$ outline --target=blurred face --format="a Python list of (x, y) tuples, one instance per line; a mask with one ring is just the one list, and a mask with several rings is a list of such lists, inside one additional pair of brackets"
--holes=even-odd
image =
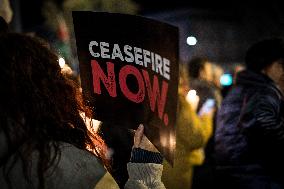
[[(275, 61), (272, 65), (267, 68), (266, 68), (265, 72), (278, 86), (282, 88), (283, 87), (284, 87), (284, 68), (283, 63), (282, 65), (280, 61)], [(283, 91), (284, 88), (281, 90)]]
[(201, 76), (199, 76), (203, 79), (207, 81), (212, 82), (213, 78), (212, 77), (212, 66), (210, 62), (206, 62), (204, 66), (204, 68), (201, 72)]

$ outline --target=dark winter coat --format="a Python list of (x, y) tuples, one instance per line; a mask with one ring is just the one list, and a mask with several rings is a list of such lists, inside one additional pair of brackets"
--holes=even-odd
[(273, 81), (264, 74), (256, 73), (249, 71), (243, 71), (238, 76), (236, 82), (236, 86), (232, 89), (224, 100), (217, 116), (217, 126), (215, 138), (216, 146), (215, 146), (217, 165), (218, 163), (217, 172), (221, 181), (219, 188), (238, 188), (283, 188), (281, 183), (284, 178), (284, 130), (283, 97)]

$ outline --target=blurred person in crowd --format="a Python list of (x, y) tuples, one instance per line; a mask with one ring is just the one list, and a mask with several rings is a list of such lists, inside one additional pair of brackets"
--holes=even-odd
[[(200, 98), (200, 101), (198, 107), (197, 112), (199, 112), (201, 107), (206, 104), (209, 100), (214, 102), (215, 110), (213, 113), (213, 117), (210, 119), (213, 124), (213, 134), (215, 129), (215, 123), (216, 111), (221, 103), (222, 98), (221, 93), (219, 88), (214, 85), (214, 80), (217, 76), (217, 73), (212, 73), (216, 70), (213, 70), (213, 64), (206, 58), (201, 57), (197, 57), (190, 60), (188, 64), (188, 69), (190, 81), (189, 87), (197, 91)], [(214, 155), (214, 136), (211, 136), (204, 150), (205, 156), (204, 163), (198, 166), (195, 166), (193, 177), (193, 182), (192, 189), (204, 188), (208, 188), (211, 184), (214, 179), (215, 162)]]
[(188, 70), (190, 81), (190, 88), (195, 90), (199, 93), (200, 101), (198, 105), (197, 112), (200, 110), (201, 106), (205, 103), (207, 99), (214, 99), (216, 102), (216, 104), (219, 104), (219, 100), (216, 96), (216, 90), (214, 85), (213, 84), (212, 63), (206, 58), (201, 57), (198, 57), (191, 59), (188, 64)]
[(193, 171), (193, 166), (202, 164), (204, 160), (204, 156), (203, 149), (205, 146), (212, 133), (212, 124), (213, 108), (207, 112), (205, 110), (201, 115), (197, 115), (196, 111), (199, 99), (199, 97), (192, 91), (189, 92), (188, 77), (187, 70), (185, 66), (180, 65), (180, 82), (178, 92), (179, 96), (178, 97), (179, 102), (176, 127), (176, 148), (174, 158), (174, 166), (172, 167), (168, 162), (164, 161), (164, 169), (162, 177), (162, 180), (166, 187), (170, 189), (178, 189), (191, 188), (191, 184)]
[[(104, 166), (108, 166), (108, 160), (106, 156), (106, 147), (103, 141), (96, 133), (90, 132), (80, 114), (83, 111), (87, 117), (93, 116), (90, 108), (84, 106), (79, 88), (76, 84), (62, 74), (58, 61), (58, 56), (48, 48), (44, 42), (33, 37), (12, 33), (1, 33), (0, 38), (0, 55), (1, 63), (0, 68), (1, 74), (2, 98), (0, 108), (0, 161), (0, 183), (1, 189), (12, 188), (18, 189), (25, 188), (70, 188), (85, 188), (119, 188)], [(130, 178), (124, 188), (165, 188), (161, 182), (162, 162), (162, 157), (149, 143), (143, 134), (143, 124), (136, 131), (132, 156), (128, 166)], [(143, 162), (146, 156), (149, 163)]]
[(64, 17), (63, 2), (65, 1), (48, 0), (50, 1), (44, 1), (42, 7), (42, 14), (45, 20), (45, 21), (39, 30), (36, 31), (36, 35), (37, 35), (49, 41), (53, 48), (55, 48), (61, 56), (61, 57), (65, 59), (66, 63), (70, 66), (73, 71), (73, 76), (77, 76), (79, 71), (77, 59), (76, 59), (74, 55), (76, 53), (72, 51), (70, 37), (71, 37), (70, 32), (67, 26), (67, 22), (65, 16)]
[[(36, 36), (42, 38), (48, 42), (52, 48), (54, 48), (60, 56), (60, 57), (64, 59), (66, 63), (72, 70), (73, 79), (77, 79), (79, 73), (78, 62), (75, 56), (75, 54), (71, 48), (70, 39), (70, 33), (63, 13), (63, 9), (62, 4), (64, 1), (49, 0), (47, 1), (40, 1), (38, 4), (38, 10), (32, 13), (28, 13), (38, 18), (31, 22), (26, 18), (23, 18), (23, 29), (24, 33), (32, 36)], [(22, 10), (25, 11), (27, 10)]]
[(276, 38), (261, 40), (250, 47), (247, 52), (245, 60), (246, 66), (246, 70), (239, 72), (237, 76), (235, 85), (223, 101), (222, 105), (218, 113), (216, 135), (215, 134), (216, 147), (215, 145), (217, 164), (217, 188), (244, 189), (259, 189), (263, 188), (270, 189), (284, 189), (284, 176), (283, 178), (284, 158), (284, 152), (281, 150), (284, 146), (284, 128), (283, 95), (279, 89), (279, 85), (284, 78), (284, 39)]

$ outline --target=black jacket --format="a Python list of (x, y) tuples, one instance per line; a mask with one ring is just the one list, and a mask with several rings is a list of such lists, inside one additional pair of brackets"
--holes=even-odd
[[(244, 71), (238, 74), (236, 82), (236, 86), (232, 89), (224, 100), (218, 113), (217, 120), (217, 126), (215, 138), (216, 145), (215, 147), (218, 169), (224, 172), (226, 176), (233, 175), (248, 175), (253, 176), (254, 180), (258, 176), (269, 178), (273, 180), (280, 180), (284, 179), (284, 130), (283, 97), (281, 93), (275, 85), (273, 81), (265, 75), (248, 71)], [(256, 182), (261, 185), (261, 179)]]

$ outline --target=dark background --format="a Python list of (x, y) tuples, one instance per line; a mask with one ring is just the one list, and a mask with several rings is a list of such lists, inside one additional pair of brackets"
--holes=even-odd
[[(246, 1), (229, 0), (225, 1), (185, 0), (156, 0), (152, 1), (148, 0), (133, 0), (138, 6), (137, 14), (163, 21), (178, 26), (180, 30), (180, 59), (185, 62), (195, 56), (206, 56), (214, 62), (225, 65), (229, 65), (243, 62), (244, 53), (250, 44), (264, 38), (272, 36), (284, 36), (284, 7), (282, 1), (254, 1), (250, 0)], [(36, 28), (38, 24), (44, 21), (41, 15), (41, 7), (43, 0), (11, 0), (14, 10), (14, 19), (12, 25), (18, 31), (25, 31)], [(199, 42), (194, 46), (190, 46), (186, 44), (186, 38), (191, 35), (195, 36)], [(59, 5), (63, 0), (57, 0)]]
[[(179, 26), (180, 30), (180, 37), (181, 59), (186, 61), (194, 56), (206, 56), (210, 59), (218, 63), (222, 63), (226, 64), (243, 62), (244, 53), (250, 44), (263, 38), (274, 36), (284, 36), (284, 5), (278, 1), (239, 1), (235, 0), (225, 1), (209, 1), (199, 0), (184, 1), (156, 0), (158, 5), (154, 6), (149, 1), (141, 0), (136, 0), (136, 2), (142, 2), (144, 6), (142, 10), (142, 14), (162, 20), (173, 24)], [(194, 46), (190, 46), (186, 45), (186, 38), (190, 35), (195, 36), (199, 42)]]

